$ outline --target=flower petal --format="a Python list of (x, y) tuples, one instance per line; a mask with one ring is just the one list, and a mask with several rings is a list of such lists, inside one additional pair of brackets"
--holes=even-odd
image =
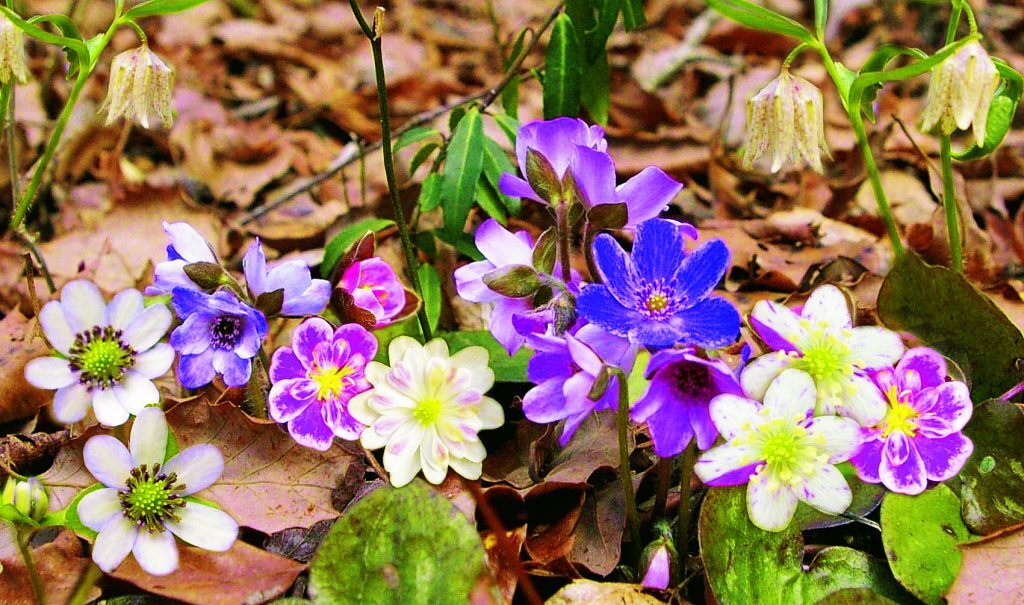
[(800, 370), (788, 369), (780, 373), (768, 388), (764, 396), (764, 406), (775, 416), (789, 419), (797, 416), (810, 417), (813, 413), (816, 401), (816, 389), (814, 381), (810, 375)]
[(736, 341), (740, 335), (741, 317), (736, 308), (724, 298), (713, 297), (702, 300), (693, 306), (678, 313), (671, 318), (671, 323), (681, 334), (679, 341), (688, 345), (711, 349), (723, 347)]
[(489, 397), (482, 397), (478, 405), (477, 418), (481, 424), (481, 429), (494, 429), (503, 425), (505, 420), (503, 407), (497, 401)]
[(291, 347), (285, 346), (277, 349), (272, 356), (270, 368), (270, 380), (274, 383), (289, 379), (304, 378), (307, 376), (307, 369), (301, 363), (298, 358), (294, 353)]
[(860, 374), (856, 374), (849, 379), (848, 390), (843, 395), (837, 410), (841, 414), (854, 419), (863, 426), (873, 426), (881, 422), (885, 415), (887, 406), (884, 396), (875, 383), (869, 378)]
[(174, 349), (168, 343), (158, 343), (149, 350), (138, 355), (132, 368), (133, 371), (149, 379), (155, 379), (163, 376), (168, 372), (174, 361), (175, 353)]
[(684, 415), (686, 410), (684, 406), (669, 404), (665, 405), (648, 419), (648, 427), (651, 437), (655, 454), (661, 458), (670, 458), (682, 452), (689, 444), (694, 435), (694, 431), (688, 416)]
[(215, 371), (221, 375), (225, 384), (230, 387), (240, 387), (247, 384), (251, 375), (252, 364), (251, 359), (244, 359), (235, 354), (234, 352), (221, 350), (214, 353), (213, 358), (213, 366)]
[(107, 487), (93, 491), (82, 497), (77, 506), (77, 513), (81, 521), (86, 527), (98, 532), (115, 516), (122, 513), (119, 495), (120, 489)]
[(190, 501), (179, 511), (180, 521), (166, 521), (164, 526), (187, 543), (210, 551), (221, 552), (229, 550), (237, 538), (238, 532), (238, 523), (224, 511), (199, 503)]
[[(727, 443), (710, 449), (701, 454), (694, 467), (694, 472), (704, 483), (714, 486), (739, 485), (746, 482), (752, 473), (754, 463), (759, 462), (755, 457), (755, 450), (747, 445), (739, 446)], [(736, 475), (734, 472), (750, 468), (750, 473)]]
[(934, 350), (926, 347), (915, 347), (905, 352), (896, 367), (896, 372), (904, 377), (904, 383), (911, 377), (914, 383), (915, 390), (931, 387), (937, 387), (945, 382), (948, 370), (945, 358)]
[(715, 239), (707, 242), (697, 248), (683, 260), (676, 275), (679, 283), (676, 295), (684, 306), (692, 306), (709, 295), (721, 280), (730, 266), (730, 253), (728, 248), (722, 240)]
[(972, 441), (958, 432), (936, 439), (917, 439), (917, 449), (921, 457), (928, 479), (932, 481), (945, 481), (958, 474), (971, 455), (974, 449)]
[(755, 400), (763, 400), (770, 385), (780, 374), (792, 364), (794, 358), (781, 351), (777, 353), (769, 353), (756, 358), (743, 368), (740, 378), (741, 385), (745, 393)]
[(820, 323), (835, 329), (847, 329), (853, 327), (847, 299), (840, 289), (830, 284), (826, 284), (814, 290), (803, 306), (802, 317), (816, 324)]
[(407, 422), (397, 429), (390, 438), (384, 450), (383, 462), (385, 469), (389, 472), (392, 485), (399, 488), (409, 483), (421, 469), (419, 450), (423, 437), (423, 428), (416, 422)]
[(106, 305), (102, 295), (96, 285), (86, 280), (74, 280), (67, 283), (63, 288), (61, 294), (61, 305), (72, 332), (77, 333), (90, 329), (95, 326), (106, 326)]
[(835, 466), (826, 465), (816, 469), (810, 474), (805, 476), (801, 485), (795, 488), (795, 492), (798, 499), (821, 511), (832, 514), (838, 514), (844, 512), (852, 502), (852, 492), (844, 476)]
[(158, 390), (152, 381), (135, 371), (129, 370), (120, 384), (113, 387), (114, 393), (121, 405), (132, 414), (137, 414), (147, 405), (159, 403), (160, 395)]
[(713, 398), (709, 405), (711, 418), (719, 432), (727, 439), (731, 440), (749, 428), (759, 424), (759, 407), (757, 403), (747, 398), (729, 394), (722, 394)]
[(772, 301), (761, 300), (756, 303), (748, 318), (751, 326), (764, 343), (773, 350), (790, 351), (796, 351), (796, 343), (801, 342), (805, 335), (805, 330), (800, 323), (800, 318), (788, 307)]
[(107, 308), (107, 314), (110, 326), (117, 329), (124, 330), (131, 322), (138, 315), (143, 311), (144, 307), (143, 296), (138, 290), (132, 289), (126, 289), (114, 296)]
[(854, 421), (846, 418), (831, 416), (820, 416), (812, 419), (807, 426), (808, 433), (822, 451), (829, 455), (828, 464), (834, 464), (848, 460), (857, 453), (863, 442), (863, 438), (860, 426)]
[(299, 383), (313, 382), (305, 378), (295, 378), (278, 381), (274, 384), (268, 396), (268, 410), (272, 419), (276, 422), (282, 423), (287, 422), (296, 417), (314, 402), (314, 398), (300, 398), (295, 396), (292, 389)]
[(611, 157), (607, 154), (582, 145), (576, 145), (574, 152), (572, 174), (583, 196), (584, 205), (589, 208), (599, 204), (613, 203), (617, 202), (615, 164)]
[(299, 415), (288, 421), (288, 430), (293, 439), (301, 445), (321, 451), (330, 449), (334, 436), (334, 432), (327, 424), (324, 419), (319, 405), (309, 405)]
[(178, 551), (173, 535), (168, 531), (151, 532), (147, 530), (139, 530), (132, 551), (137, 562), (144, 571), (153, 576), (163, 576), (174, 572), (178, 566)]
[(139, 412), (132, 427), (129, 441), (131, 454), (132, 466), (138, 466), (145, 464), (151, 469), (157, 464), (163, 464), (167, 447), (169, 428), (163, 411), (155, 407), (147, 407)]
[(147, 351), (154, 345), (167, 333), (173, 318), (169, 309), (164, 304), (154, 304), (143, 311), (125, 328), (124, 339), (126, 343), (137, 351)]
[(163, 222), (163, 229), (167, 235), (174, 250), (179, 257), (191, 263), (198, 262), (218, 262), (210, 245), (196, 229), (184, 222), (172, 223)]
[(178, 482), (185, 485), (184, 495), (191, 495), (208, 487), (220, 478), (224, 469), (223, 457), (218, 447), (210, 444), (197, 444), (187, 448), (169, 460), (163, 469), (166, 474), (176, 473), (178, 477)]
[(266, 257), (258, 237), (247, 250), (243, 258), (243, 270), (248, 288), (254, 296), (258, 296), (268, 291), (267, 283)]
[(57, 390), (53, 400), (53, 409), (55, 418), (61, 423), (69, 424), (81, 421), (85, 416), (92, 404), (92, 397), (87, 387), (77, 382)]
[(935, 397), (927, 410), (922, 410), (946, 420), (953, 431), (959, 431), (964, 427), (972, 416), (973, 408), (968, 387), (964, 383), (957, 381), (950, 381), (942, 384), (935, 389)]
[[(896, 431), (890, 435), (883, 451), (879, 474), (883, 484), (892, 491), (909, 495), (915, 495), (923, 492), (927, 485), (927, 473), (922, 459), (914, 442), (904, 437), (902, 433)], [(897, 456), (893, 454), (894, 437), (905, 439)]]
[(130, 416), (129, 412), (120, 402), (112, 389), (96, 389), (92, 391), (93, 411), (97, 419), (102, 425), (111, 427), (123, 425)]
[(612, 334), (624, 337), (628, 337), (633, 328), (649, 321), (636, 311), (622, 305), (605, 284), (587, 284), (583, 288), (577, 300), (577, 309), (581, 317), (600, 326)]
[(670, 177), (658, 167), (651, 166), (644, 169), (639, 173), (618, 187), (616, 192), (619, 201), (626, 203), (628, 211), (628, 220), (627, 227), (638, 225), (644, 221), (658, 217), (667, 207), (684, 186)]
[(216, 372), (213, 366), (214, 353), (212, 349), (207, 349), (196, 355), (180, 355), (177, 372), (179, 382), (186, 388), (193, 389), (207, 385), (214, 379)]
[(330, 342), (333, 338), (334, 330), (327, 321), (319, 317), (313, 317), (303, 321), (292, 333), (292, 352), (307, 370), (315, 368), (313, 352), (317, 345), (323, 342)]
[[(637, 307), (640, 301), (636, 298), (639, 287), (638, 279), (633, 262), (614, 238), (607, 234), (601, 234), (596, 237), (593, 246), (593, 251), (598, 270), (601, 275), (604, 287), (613, 298), (622, 306), (632, 309)], [(593, 286), (589, 285), (583, 288), (584, 293)]]
[(486, 348), (478, 346), (471, 346), (463, 349), (451, 356), (451, 366), (464, 369), (469, 379), (469, 387), (484, 393), (491, 389), (494, 383), (494, 373), (489, 367), (489, 355)]
[(67, 360), (54, 357), (40, 357), (32, 360), (26, 364), (24, 372), (26, 380), (35, 387), (43, 389), (59, 389), (77, 383), (77, 376), (71, 369)]
[(668, 282), (677, 274), (686, 254), (686, 247), (681, 226), (678, 222), (664, 219), (652, 219), (637, 226), (632, 255), (632, 261), (635, 266), (637, 275), (645, 281), (654, 283), (658, 281)]
[(852, 329), (852, 335), (846, 338), (846, 343), (850, 348), (858, 364), (863, 368), (877, 368), (892, 365), (903, 355), (904, 347), (901, 337), (895, 332), (879, 326), (863, 326)]
[(503, 173), (499, 180), (499, 189), (505, 196), (524, 198), (546, 204), (535, 192), (526, 180), (508, 173)]
[(763, 530), (776, 532), (785, 529), (789, 524), (795, 512), (798, 501), (792, 490), (785, 486), (771, 491), (767, 486), (768, 480), (764, 475), (759, 474), (751, 478), (747, 490), (747, 508), (750, 519), (753, 524)]
[(515, 264), (532, 266), (532, 247), (528, 239), (524, 241), (518, 233), (513, 233), (504, 227), (496, 220), (492, 218), (485, 221), (476, 229), (475, 242), (481, 253), (497, 268)]
[(873, 437), (864, 441), (858, 453), (849, 461), (854, 467), (859, 478), (868, 483), (880, 483), (879, 469), (881, 465), (883, 448), (885, 442), (877, 438)]
[(122, 515), (117, 515), (108, 522), (100, 531), (93, 545), (92, 552), (92, 558), (98, 567), (107, 573), (113, 572), (124, 560), (133, 549), (138, 533), (138, 527), (137, 523), (128, 519)]
[(66, 318), (60, 301), (50, 301), (43, 306), (39, 315), (39, 322), (48, 341), (54, 348), (66, 355), (75, 339), (75, 335)]

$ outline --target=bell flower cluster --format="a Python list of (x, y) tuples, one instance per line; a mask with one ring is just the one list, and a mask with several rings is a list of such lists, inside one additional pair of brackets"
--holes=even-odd
[(935, 131), (947, 136), (959, 130), (971, 129), (974, 142), (979, 146), (984, 145), (989, 109), (1001, 82), (1001, 77), (993, 61), (979, 42), (970, 42), (937, 66), (932, 71), (925, 107), (920, 118), (920, 127), (924, 132)]
[(787, 162), (799, 166), (806, 163), (819, 172), (823, 172), (821, 157), (822, 153), (828, 156), (829, 152), (824, 133), (824, 121), (823, 98), (820, 89), (806, 79), (790, 74), (788, 68), (784, 67), (778, 77), (763, 88), (748, 101), (743, 160), (744, 167), (749, 169), (762, 155), (771, 161), (770, 170), (775, 173)]
[(108, 114), (107, 125), (111, 124), (119, 119), (136, 120), (144, 128), (149, 128), (151, 122), (159, 122), (169, 128), (173, 121), (172, 95), (174, 78), (174, 71), (144, 43), (138, 48), (120, 53), (113, 60), (111, 64), (107, 98)]

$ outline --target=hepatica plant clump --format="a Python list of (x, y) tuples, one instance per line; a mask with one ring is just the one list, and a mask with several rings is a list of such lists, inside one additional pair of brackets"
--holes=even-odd
[[(569, 0), (503, 50), (508, 71), (497, 87), (447, 110), (449, 135), (424, 123), (392, 133), (385, 70), (386, 14), (379, 8), (370, 19), (351, 1), (352, 16), (373, 52), (389, 209), (360, 221), (347, 218), (320, 258), (282, 260), (257, 237), (231, 255), (194, 224), (162, 221), (167, 253), (137, 287), (107, 292), (85, 275), (50, 285), (50, 300), (30, 299), (45, 350), (23, 365), (25, 381), (52, 394), (50, 421), (65, 426), (52, 469), (34, 477), (0, 446), (6, 482), (0, 514), (11, 552), (0, 578), (13, 602), (73, 602), (143, 592), (185, 602), (235, 602), (196, 574), (278, 575), (236, 602), (396, 603), (912, 603), (971, 602), (955, 591), (966, 545), (1024, 521), (1020, 410), (1011, 402), (1023, 385), (1024, 336), (963, 274), (964, 256), (952, 165), (992, 155), (1010, 128), (1024, 80), (987, 45), (968, 2), (952, 0), (944, 45), (929, 51), (886, 44), (873, 51), (856, 71), (834, 60), (825, 41), (828, 1), (815, 0), (812, 27), (745, 0), (708, 0), (709, 11), (791, 44), (776, 78), (746, 98), (745, 136), (731, 166), (772, 173), (805, 167), (823, 173), (830, 159), (823, 92), (792, 69), (798, 59), (820, 63), (849, 122), (892, 257), (873, 306), (860, 304), (853, 282), (825, 270), (810, 276), (795, 294), (749, 298), (727, 286), (735, 252), (729, 239), (706, 234), (674, 204), (685, 185), (656, 165), (622, 170), (609, 135), (609, 39), (620, 25), (629, 32), (645, 25), (643, 1)], [(106, 33), (85, 39), (68, 15), (32, 15), (16, 2), (0, 6), (0, 114), (11, 117), (13, 92), (32, 78), (26, 47), (58, 46), (73, 86), (23, 189), (13, 178), (14, 208), (8, 231), (27, 246), (28, 275), (52, 280), (32, 232), (33, 208), (81, 92), (101, 65), (110, 64), (106, 120), (149, 129), (173, 123), (174, 67), (150, 48), (141, 22), (202, 4), (184, 0), (117, 1)], [(928, 265), (903, 244), (865, 125), (879, 119), (876, 97), (887, 84), (918, 78), (928, 86), (918, 127), (937, 138), (950, 267)], [(418, 144), (411, 171), (429, 165), (411, 214), (396, 184), (394, 151)], [(542, 85), (543, 119), (520, 119), (517, 93), (532, 76)], [(140, 45), (107, 61), (103, 52), (117, 33), (137, 35)], [(521, 69), (542, 35), (548, 48), (537, 71)], [(459, 328), (458, 313), (480, 317), (478, 329)], [(950, 137), (966, 132), (962, 150), (954, 151)]]

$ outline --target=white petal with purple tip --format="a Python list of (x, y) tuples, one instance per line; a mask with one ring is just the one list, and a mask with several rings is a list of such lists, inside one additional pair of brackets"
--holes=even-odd
[(726, 474), (740, 469), (757, 461), (754, 457), (756, 453), (752, 446), (738, 446), (727, 443), (713, 448), (701, 454), (694, 467), (695, 474), (705, 483), (713, 481)]
[(794, 488), (798, 499), (817, 509), (830, 514), (838, 514), (844, 512), (849, 506), (852, 501), (852, 492), (846, 480), (840, 471), (831, 465), (826, 465), (805, 476), (801, 485)]
[(185, 542), (204, 549), (219, 552), (223, 552), (229, 550), (236, 540), (238, 533), (238, 524), (232, 517), (223, 511), (212, 507), (194, 502), (188, 502), (179, 512), (180, 520), (176, 522), (170, 521), (164, 523), (166, 527)]
[(772, 490), (767, 487), (767, 479), (762, 476), (758, 475), (751, 478), (747, 488), (747, 508), (749, 517), (754, 525), (766, 531), (780, 531), (786, 528), (795, 512), (798, 501), (792, 490), (785, 486)]
[(123, 444), (114, 437), (107, 435), (98, 435), (89, 439), (86, 443), (83, 450), (83, 458), (85, 466), (95, 478), (107, 487), (124, 488), (130, 472), (133, 467), (130, 454)]
[(785, 306), (772, 301), (758, 301), (751, 312), (750, 317), (791, 343), (796, 344), (802, 340), (806, 330), (800, 323), (800, 319), (792, 310)]

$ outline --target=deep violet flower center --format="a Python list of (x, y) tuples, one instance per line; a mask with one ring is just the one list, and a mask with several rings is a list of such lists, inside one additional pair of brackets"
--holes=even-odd
[(184, 507), (186, 503), (180, 494), (187, 487), (179, 482), (175, 472), (168, 475), (161, 472), (160, 464), (156, 463), (150, 470), (145, 463), (132, 470), (126, 484), (126, 490), (119, 493), (121, 507), (126, 517), (143, 525), (152, 533), (163, 532), (165, 521), (181, 521), (176, 509)]
[(882, 423), (882, 437), (886, 438), (894, 432), (901, 432), (908, 437), (913, 437), (918, 426), (915, 420), (920, 414), (909, 402), (910, 393), (906, 391), (900, 393), (896, 385), (891, 385), (886, 394), (889, 404), (889, 408)]
[(339, 397), (345, 388), (352, 380), (347, 378), (354, 373), (354, 370), (347, 365), (340, 367), (317, 367), (310, 372), (309, 377), (317, 386), (317, 399), (321, 401), (326, 401)]
[(240, 339), (242, 331), (242, 319), (238, 317), (228, 315), (224, 315), (217, 318), (211, 329), (211, 347), (224, 350), (234, 350)]
[(693, 362), (675, 364), (670, 367), (671, 375), (671, 379), (678, 392), (692, 394), (703, 393), (708, 392), (712, 385), (712, 371), (710, 367), (698, 363)]
[(81, 372), (79, 382), (89, 388), (98, 388), (107, 389), (120, 383), (124, 378), (127, 370), (135, 364), (136, 351), (121, 340), (122, 331), (111, 327), (102, 327), (96, 326), (90, 330), (79, 333), (69, 350), (69, 366), (72, 370)]

